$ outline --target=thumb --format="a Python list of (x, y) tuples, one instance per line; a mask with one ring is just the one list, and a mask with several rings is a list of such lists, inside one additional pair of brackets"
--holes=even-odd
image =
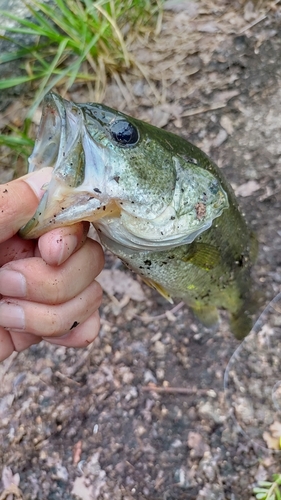
[(0, 185), (0, 242), (4, 241), (12, 237), (34, 214), (37, 208), (39, 201), (44, 193), (43, 187), (45, 183), (49, 182), (53, 170), (51, 167), (47, 167), (5, 184)]

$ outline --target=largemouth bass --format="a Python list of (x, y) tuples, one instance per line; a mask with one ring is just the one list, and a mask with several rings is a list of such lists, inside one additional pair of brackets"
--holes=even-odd
[(84, 220), (92, 222), (99, 234), (102, 244), (116, 255), (131, 269), (139, 274), (145, 282), (157, 290), (170, 301), (175, 298), (185, 301), (205, 325), (211, 325), (218, 320), (218, 308), (229, 310), (232, 332), (241, 339), (251, 330), (251, 267), (254, 260), (255, 246), (254, 239), (239, 209), (233, 192), (217, 166), (199, 149), (181, 137), (155, 127), (100, 104), (77, 104), (68, 101), (53, 93), (49, 93), (44, 100), (42, 116), (34, 149), (30, 159), (30, 172), (46, 166), (54, 167), (51, 180), (34, 216), (20, 233), (23, 238), (35, 238), (52, 229)]

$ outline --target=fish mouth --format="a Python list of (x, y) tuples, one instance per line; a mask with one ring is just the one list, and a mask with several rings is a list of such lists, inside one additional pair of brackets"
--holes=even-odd
[[(53, 167), (52, 177), (49, 184), (44, 186), (45, 192), (33, 217), (19, 232), (20, 236), (27, 239), (37, 238), (51, 229), (87, 220), (92, 222), (108, 215), (118, 216), (120, 209), (117, 202), (101, 194), (103, 190), (103, 152), (99, 146), (89, 134), (85, 126), (83, 118), (83, 111), (75, 104), (65, 100), (53, 92), (49, 92), (44, 98), (42, 114), (34, 149), (29, 159), (29, 173), (47, 166)], [(85, 166), (91, 165), (90, 169)]]

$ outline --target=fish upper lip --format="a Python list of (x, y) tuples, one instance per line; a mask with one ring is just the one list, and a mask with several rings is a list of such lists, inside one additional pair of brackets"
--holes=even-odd
[[(48, 228), (51, 229), (60, 223), (66, 224), (69, 218), (73, 223), (86, 218), (81, 215), (86, 204), (90, 204), (93, 211), (100, 208), (105, 201), (99, 192), (94, 192), (90, 187), (90, 182), (83, 187), (85, 173), (84, 150), (87, 146), (88, 137), (83, 118), (83, 111), (72, 102), (66, 101), (51, 91), (45, 96), (41, 120), (37, 137), (34, 148), (29, 160), (30, 167), (29, 171), (40, 169), (45, 166), (50, 166), (54, 168), (52, 178), (33, 218), (20, 231), (21, 236), (27, 238), (36, 238)], [(70, 190), (78, 188), (79, 193), (73, 193), (76, 200), (80, 196), (80, 204), (73, 212), (69, 202), (65, 203), (66, 209), (60, 213), (60, 205), (64, 207), (63, 199), (68, 199)], [(98, 181), (102, 180), (101, 174), (102, 170), (99, 166), (99, 159), (98, 144), (96, 151), (91, 150), (91, 165), (96, 164)], [(95, 142), (91, 137), (91, 145)], [(53, 199), (53, 193), (57, 194)]]
[[(67, 156), (71, 157), (72, 151), (76, 149), (77, 144), (81, 144), (81, 140), (83, 125), (83, 113), (76, 104), (65, 100), (53, 92), (49, 92), (44, 98), (42, 114), (38, 133), (33, 151), (29, 159), (29, 172), (40, 169), (45, 166), (49, 166), (53, 167), (55, 171), (60, 170)], [(71, 170), (71, 161), (68, 167), (69, 178), (72, 174), (75, 178), (76, 163)]]

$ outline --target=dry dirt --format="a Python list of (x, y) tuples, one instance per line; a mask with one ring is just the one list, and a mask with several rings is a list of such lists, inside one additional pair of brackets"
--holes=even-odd
[[(43, 343), (9, 359), (0, 366), (0, 466), (4, 471), (1, 499), (73, 500), (78, 497), (87, 500), (144, 500), (249, 500), (253, 498), (252, 489), (258, 480), (270, 479), (272, 472), (281, 472), (281, 456), (264, 448), (277, 446), (270, 423), (278, 424), (278, 412), (266, 420), (265, 405), (252, 405), (244, 396), (242, 383), (229, 385), (231, 396), (224, 397), (224, 373), (231, 356), (239, 344), (232, 336), (224, 312), (217, 328), (208, 330), (201, 326), (185, 306), (169, 313), (170, 306), (154, 292), (135, 280), (116, 259), (108, 254), (106, 267), (125, 274), (130, 285), (130, 295), (114, 289), (115, 297), (105, 294), (101, 315), (102, 325), (99, 339), (86, 350), (67, 349)], [(139, 41), (132, 49), (146, 69), (149, 81), (136, 75), (128, 75), (125, 81), (111, 82), (103, 102), (184, 136), (208, 153), (220, 166), (236, 191), (241, 206), (259, 239), (260, 249), (255, 272), (257, 282), (264, 295), (264, 306), (280, 292), (281, 276), (281, 176), (281, 138), (280, 127), (281, 105), (281, 7), (279, 2), (173, 2), (169, 0), (159, 38)], [(267, 380), (274, 384), (278, 378), (278, 342), (275, 342), (276, 375), (272, 375), (272, 358), (266, 359), (255, 351), (255, 341), (248, 348), (248, 356), (235, 358), (231, 366), (238, 379), (242, 371), (252, 389), (251, 398), (259, 397)], [(277, 313), (274, 319), (264, 323), (263, 338), (276, 335), (280, 319)], [(231, 417), (230, 400), (236, 390), (245, 414), (236, 413), (239, 422)], [(67, 96), (77, 101), (90, 100), (83, 87), (77, 87)], [(2, 169), (2, 180), (12, 174), (8, 167)], [(251, 360), (248, 371), (243, 371), (249, 356)], [(150, 390), (153, 384), (163, 391)]]

